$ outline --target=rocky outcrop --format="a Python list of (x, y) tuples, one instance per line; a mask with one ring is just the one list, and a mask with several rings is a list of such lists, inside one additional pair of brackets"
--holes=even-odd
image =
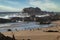
[(20, 17), (12, 17), (10, 20), (13, 22), (22, 21), (22, 18)]
[(6, 19), (0, 18), (0, 23), (8, 23), (20, 21), (23, 19), (19, 17), (13, 17), (9, 19)]
[(31, 15), (33, 14), (37, 14), (41, 12), (41, 9), (37, 7), (36, 8), (30, 7), (29, 8), (25, 8), (23, 9), (23, 13), (27, 13)]
[(43, 17), (36, 17), (33, 15), (34, 16), (26, 17), (22, 20), (27, 21), (31, 21), (40, 22), (40, 24), (50, 24), (51, 22), (51, 18), (49, 16)]
[(7, 23), (12, 21), (8, 19), (6, 19), (0, 18), (0, 23)]

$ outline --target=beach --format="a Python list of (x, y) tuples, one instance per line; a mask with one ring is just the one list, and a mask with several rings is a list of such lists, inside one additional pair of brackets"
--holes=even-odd
[[(51, 22), (57, 25), (55, 25), (50, 27), (44, 28), (40, 28), (28, 30), (23, 30), (17, 31), (11, 32), (13, 31), (6, 32), (2, 32), (2, 34), (4, 34), (6, 36), (13, 37), (14, 34), (15, 39), (18, 40), (60, 40), (60, 20), (58, 21), (55, 21)], [(50, 30), (50, 31), (49, 32), (49, 30)]]

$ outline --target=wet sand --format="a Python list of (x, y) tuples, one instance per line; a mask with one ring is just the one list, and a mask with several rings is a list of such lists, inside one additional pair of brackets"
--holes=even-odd
[[(8, 32), (4, 32), (2, 33), (6, 36), (13, 37), (12, 35), (14, 35), (15, 39), (18, 40), (60, 40), (60, 21), (55, 21), (51, 23), (57, 24), (56, 25), (49, 27), (45, 28), (41, 28), (28, 30), (21, 30), (23, 31), (19, 30), (21, 31), (17, 31), (11, 32), (13, 31)], [(55, 31), (59, 31), (57, 32), (46, 32), (50, 30)]]

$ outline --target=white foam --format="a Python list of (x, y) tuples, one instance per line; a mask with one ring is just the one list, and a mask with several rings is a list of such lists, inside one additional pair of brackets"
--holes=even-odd
[(0, 24), (0, 27), (11, 26), (11, 24)]

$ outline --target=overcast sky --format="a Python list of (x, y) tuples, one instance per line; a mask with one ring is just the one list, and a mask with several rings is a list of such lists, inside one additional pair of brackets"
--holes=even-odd
[(60, 0), (0, 0), (0, 11), (21, 11), (23, 8), (28, 7), (39, 7), (41, 10), (46, 11), (47, 11), (60, 12)]

